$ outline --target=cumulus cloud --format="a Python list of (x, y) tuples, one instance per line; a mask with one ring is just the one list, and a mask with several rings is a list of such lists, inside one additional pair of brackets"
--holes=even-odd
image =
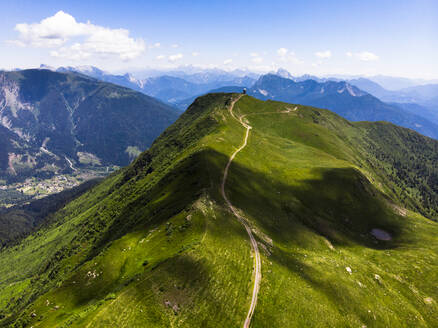
[(253, 52), (249, 54), (251, 55), (249, 56), (254, 57), (259, 57), (259, 54), (255, 52)]
[(16, 24), (15, 29), (19, 34), (19, 39), (14, 41), (23, 45), (23, 46), (30, 45), (36, 47), (53, 47), (62, 45), (70, 38), (89, 34), (90, 29), (94, 29), (94, 25), (88, 23), (77, 23), (74, 17), (62, 11), (59, 11), (53, 16), (44, 19), (37, 23), (28, 24), (26, 23)]
[(303, 62), (302, 60), (298, 59), (293, 51), (289, 51), (288, 49), (284, 48), (280, 48), (277, 50), (277, 54), (282, 62), (287, 62), (295, 64), (302, 64)]
[(179, 46), (179, 44), (172, 44), (171, 47), (174, 48), (178, 48)]
[(158, 60), (161, 60), (165, 58), (165, 56), (163, 55), (160, 55), (156, 56), (157, 61)]
[(252, 62), (257, 63), (261, 63), (263, 60), (263, 58), (259, 57), (253, 57), (252, 60)]
[(325, 50), (327, 51), (320, 51), (315, 53), (315, 56), (322, 59), (327, 59), (331, 57), (331, 51), (329, 50)]
[[(50, 52), (52, 56), (73, 59), (80, 59), (87, 58), (93, 55), (106, 56), (117, 56), (124, 60), (132, 59), (142, 54), (146, 48), (144, 40), (131, 38), (127, 29), (112, 29), (93, 24), (88, 21), (85, 23), (77, 22), (74, 17), (62, 11), (58, 11), (55, 15), (44, 19), (37, 23), (23, 23), (15, 25), (15, 30), (19, 33), (18, 39), (11, 42), (17, 45), (37, 47), (58, 48)], [(76, 41), (72, 44), (67, 44), (72, 40)]]
[(178, 54), (170, 55), (168, 58), (168, 59), (170, 62), (174, 62), (183, 58), (183, 54), (179, 53)]
[(201, 54), (198, 52), (192, 52), (192, 56), (195, 57), (199, 56)]
[(356, 58), (362, 61), (375, 61), (379, 59), (379, 57), (373, 53), (372, 52), (364, 51), (362, 52), (355, 53), (349, 52), (348, 53), (347, 51), (346, 56)]
[(224, 65), (228, 65), (232, 63), (233, 60), (231, 59), (226, 59), (223, 63)]

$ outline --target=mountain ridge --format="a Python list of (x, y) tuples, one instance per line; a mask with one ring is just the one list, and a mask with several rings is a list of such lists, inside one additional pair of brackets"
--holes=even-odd
[[(226, 86), (233, 85), (250, 88), (262, 75), (258, 76), (247, 72), (227, 72), (219, 70), (188, 70), (162, 71), (142, 79), (135, 78), (132, 74), (116, 75), (109, 74), (95, 67), (59, 67), (57, 71), (76, 71), (104, 81), (109, 81), (130, 88), (158, 98), (184, 111), (192, 101), (197, 97), (204, 94), (214, 92)], [(339, 77), (320, 77), (307, 74), (300, 76), (294, 76), (284, 69), (279, 69), (266, 75), (273, 74), (297, 82), (304, 82), (308, 80), (313, 80), (319, 83), (344, 82), (348, 83), (350, 89), (354, 86), (376, 97), (391, 107), (393, 111), (401, 108), (403, 114), (419, 116), (434, 124), (438, 124), (436, 107), (437, 101), (432, 97), (424, 95), (431, 92), (426, 89), (434, 86), (420, 85), (406, 89), (387, 90), (375, 81), (380, 77), (353, 77), (349, 76)], [(399, 82), (405, 85), (409, 82), (411, 86), (417, 83), (425, 83), (425, 81), (393, 78), (395, 84)], [(382, 107), (382, 104), (368, 104), (368, 106)], [(321, 104), (317, 103), (313, 105), (321, 107)]]
[(248, 91), (249, 94), (263, 100), (270, 99), (318, 107), (327, 108), (348, 119), (355, 121), (388, 121), (404, 127), (410, 128), (431, 137), (438, 138), (437, 131), (438, 126), (421, 116), (404, 111), (401, 107), (392, 106), (381, 101), (375, 97), (344, 81), (329, 81), (321, 83), (313, 80), (307, 80), (300, 82), (296, 82), (290, 79), (283, 78), (272, 74), (262, 76)]
[(132, 74), (116, 75), (107, 73), (95, 67), (59, 67), (55, 71), (66, 72), (77, 72), (105, 81), (121, 85), (159, 99), (169, 104), (174, 105), (183, 100), (203, 94), (207, 93), (208, 91), (231, 85), (248, 86), (253, 84), (255, 80), (253, 74), (245, 75), (227, 72), (220, 70), (188, 71), (164, 71), (157, 75), (149, 76), (142, 78), (135, 78)]
[(1, 150), (3, 177), (6, 165), (18, 175), (36, 175), (35, 168), (50, 174), (50, 168), (44, 168), (46, 164), (58, 167), (60, 171), (71, 170), (72, 162), (76, 167), (81, 165), (80, 153), (96, 157), (95, 161), (101, 161), (103, 165), (127, 165), (130, 161), (130, 156), (127, 152), (129, 147), (143, 150), (148, 147), (159, 133), (177, 118), (179, 113), (175, 110), (161, 102), (145, 95), (126, 88), (97, 80), (84, 75), (73, 73), (59, 73), (46, 70), (28, 70), (15, 72), (0, 72), (1, 93), (0, 98), (0, 120), (2, 127), (15, 135), (22, 145), (12, 143)]
[[(227, 197), (249, 224), (259, 247), (262, 266), (262, 280), (252, 325), (299, 327), (320, 324), (328, 326), (388, 324), (426, 326), (436, 324), (435, 316), (437, 293), (430, 285), (438, 259), (436, 248), (437, 223), (420, 215), (418, 211), (431, 218), (435, 218), (438, 207), (436, 190), (426, 188), (422, 193), (435, 202), (426, 202), (412, 186), (407, 174), (411, 172), (417, 187), (426, 186), (437, 176), (435, 159), (438, 142), (407, 129), (388, 123), (350, 122), (327, 110), (242, 96), (235, 104), (233, 112), (252, 127), (247, 146), (238, 153), (229, 167), (226, 189)], [(197, 99), (179, 119), (162, 133), (148, 150), (140, 155), (130, 166), (111, 176), (54, 215), (52, 223), (25, 239), (21, 246), (0, 250), (0, 313), (5, 316), (0, 325), (23, 324), (47, 327), (62, 325), (100, 327), (107, 325), (126, 327), (136, 325), (190, 327), (237, 327), (243, 324), (251, 300), (252, 270), (251, 249), (246, 232), (226, 206), (220, 194), (221, 180), (230, 157), (241, 144), (246, 129), (227, 110), (238, 94), (209, 94)], [(375, 231), (387, 232), (391, 239), (375, 238)]]

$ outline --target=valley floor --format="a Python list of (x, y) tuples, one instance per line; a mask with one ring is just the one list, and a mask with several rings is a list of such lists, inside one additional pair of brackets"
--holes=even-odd
[(58, 193), (77, 186), (89, 180), (98, 178), (102, 178), (115, 171), (118, 167), (102, 167), (104, 168), (86, 169), (78, 169), (70, 174), (55, 174), (51, 179), (29, 178), (22, 182), (18, 182), (9, 184), (0, 184), (0, 208), (3, 207), (8, 208), (17, 205), (22, 205), (36, 199), (40, 199), (50, 195)]

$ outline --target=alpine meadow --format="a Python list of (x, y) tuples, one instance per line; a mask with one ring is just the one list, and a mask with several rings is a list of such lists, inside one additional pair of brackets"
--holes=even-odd
[[(429, 0), (414, 2), (372, 1), (365, 3), (311, 1), (306, 3), (292, 1), (180, 2), (172, 1), (141, 3), (134, 2), (74, 3), (46, 1), (40, 4), (18, 3), (0, 4), (9, 17), (1, 23), (0, 82), (0, 327), (22, 328), (179, 327), (183, 328), (264, 327), (438, 327), (438, 67), (433, 53), (437, 54), (438, 6)], [(415, 43), (422, 54), (406, 54), (403, 49)], [(412, 19), (421, 23), (413, 32)]]

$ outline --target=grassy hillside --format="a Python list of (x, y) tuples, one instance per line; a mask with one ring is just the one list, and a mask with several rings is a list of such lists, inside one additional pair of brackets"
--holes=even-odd
[[(238, 154), (231, 165), (225, 190), (232, 203), (250, 223), (262, 253), (262, 277), (258, 302), (252, 322), (252, 327), (325, 327), (329, 326), (376, 327), (425, 327), (438, 325), (438, 291), (434, 283), (438, 266), (438, 224), (432, 220), (438, 209), (433, 200), (437, 195), (436, 184), (429, 185), (437, 173), (435, 157), (437, 142), (405, 129), (378, 123), (351, 123), (326, 110), (269, 101), (265, 102), (244, 95), (234, 106), (234, 111), (252, 126), (247, 147)], [(251, 298), (253, 260), (247, 233), (225, 205), (220, 193), (221, 177), (229, 157), (242, 143), (245, 131), (241, 124), (230, 115), (228, 108), (236, 94), (211, 94), (200, 98), (130, 166), (107, 179), (57, 212), (47, 224), (20, 244), (0, 251), (0, 325), (18, 327), (242, 327)], [(391, 240), (376, 239), (374, 228), (391, 235)], [(429, 173), (419, 176), (424, 186), (411, 183), (425, 166)], [(409, 166), (411, 156), (416, 160), (413, 166)]]

